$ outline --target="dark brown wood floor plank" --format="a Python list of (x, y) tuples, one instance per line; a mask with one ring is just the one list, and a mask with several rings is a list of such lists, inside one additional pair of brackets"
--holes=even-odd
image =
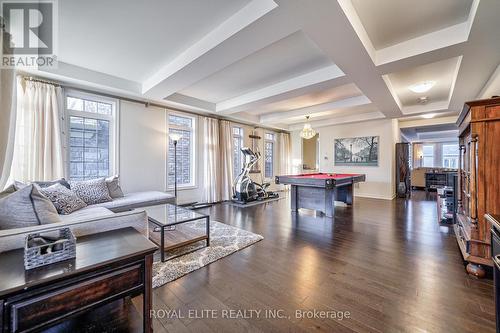
[[(155, 327), (170, 332), (370, 332), (495, 332), (493, 285), (491, 279), (478, 280), (467, 275), (451, 227), (437, 224), (434, 195), (426, 196), (424, 192), (414, 192), (411, 200), (398, 199), (393, 201), (357, 198), (353, 207), (336, 207), (335, 218), (316, 217), (310, 214), (291, 214), (288, 199), (241, 209), (224, 203), (202, 211), (209, 214), (212, 219), (263, 235), (265, 240), (154, 290), (155, 306), (182, 311), (207, 309), (223, 310), (280, 309), (291, 315), (290, 319), (250, 318), (238, 320), (231, 319), (187, 318), (173, 320), (155, 319)], [(315, 310), (350, 311), (352, 319), (339, 320), (315, 318), (297, 319), (294, 315), (295, 310)]]

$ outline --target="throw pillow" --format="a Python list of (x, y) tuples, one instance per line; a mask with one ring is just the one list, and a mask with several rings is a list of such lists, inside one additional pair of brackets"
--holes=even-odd
[(17, 190), (16, 186), (13, 184), (12, 184), (7, 187), (1, 192), (0, 193), (0, 199), (9, 195), (13, 193)]
[(124, 197), (123, 191), (122, 190), (119, 184), (119, 177), (120, 176), (116, 175), (105, 179), (108, 190), (111, 197), (112, 199), (117, 198)]
[(81, 199), (71, 190), (67, 188), (59, 183), (53, 185), (45, 188), (41, 188), (40, 192), (45, 196), (52, 202), (56, 209), (59, 214), (65, 215), (70, 214), (75, 211), (87, 206), (85, 202)]
[(53, 204), (45, 197), (40, 193), (36, 185), (28, 185), (7, 196), (0, 199), (0, 230), (28, 227), (43, 224), (56, 223), (61, 221), (59, 216)]
[(97, 204), (105, 202), (112, 201), (112, 199), (110, 196), (109, 191), (104, 178), (95, 179), (80, 181), (70, 181), (71, 188), (76, 194), (79, 197), (88, 205)]
[(56, 184), (60, 184), (67, 188), (68, 189), (70, 189), (70, 185), (66, 180), (65, 178), (62, 178), (57, 180), (51, 181), (36, 181), (32, 183), (39, 185), (38, 186), (41, 188), (45, 188)]

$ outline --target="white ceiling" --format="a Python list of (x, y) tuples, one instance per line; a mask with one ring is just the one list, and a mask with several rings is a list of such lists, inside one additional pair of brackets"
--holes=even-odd
[(366, 0), (351, 0), (356, 11), (375, 48), (380, 49), (423, 35), (467, 21), (473, 0), (385, 0), (380, 1)]
[[(403, 106), (409, 106), (418, 105), (418, 97), (428, 97), (428, 103), (448, 101), (455, 78), (456, 74), (456, 69), (460, 61), (460, 57), (456, 57), (420, 66), (409, 68), (393, 73), (388, 74), (387, 76), (399, 100)], [(409, 87), (424, 81), (434, 81), (435, 85), (428, 92), (420, 93), (416, 93), (410, 90)]]
[[(499, 94), (500, 32), (500, 1), (480, 0), (377, 0), (332, 0), (328, 1), (270, 0), (98, 1), (59, 0), (59, 67), (55, 69), (41, 69), (34, 74), (93, 89), (146, 99), (169, 106), (204, 113), (211, 113), (255, 123), (287, 129), (297, 129), (306, 115), (310, 115), (314, 126), (355, 122), (374, 119), (415, 117), (426, 113), (457, 114), (465, 101), (487, 94)], [(421, 80), (437, 80), (436, 86), (427, 93), (430, 100), (427, 105), (415, 105), (415, 96), (407, 91), (408, 84)]]
[(59, 0), (59, 25), (60, 51), (59, 60), (71, 64), (134, 81), (142, 82), (155, 73), (160, 67), (169, 62), (189, 46), (200, 39), (247, 4), (251, 0), (212, 0), (208, 1), (190, 0), (158, 0), (136, 1), (110, 0), (103, 1), (91, 0)]
[(273, 84), (293, 78), (333, 64), (333, 62), (301, 31), (297, 32), (259, 50), (190, 86), (179, 93), (214, 103), (218, 103)]

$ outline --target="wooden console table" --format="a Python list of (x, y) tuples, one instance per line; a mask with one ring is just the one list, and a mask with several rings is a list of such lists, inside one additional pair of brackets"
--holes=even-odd
[(125, 228), (77, 238), (76, 259), (62, 262), (28, 271), (23, 268), (23, 249), (0, 253), (0, 329), (0, 333), (13, 332), (98, 332), (116, 331), (123, 332), (152, 332), (151, 319), (149, 315), (152, 304), (152, 266), (153, 254), (157, 248), (154, 244), (133, 228)]

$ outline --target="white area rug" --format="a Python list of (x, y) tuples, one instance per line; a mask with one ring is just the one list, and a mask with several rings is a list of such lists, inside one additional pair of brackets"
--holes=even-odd
[[(153, 265), (153, 287), (156, 288), (185, 275), (200, 268), (262, 240), (263, 236), (216, 221), (210, 221), (210, 246), (201, 248), (191, 253), (186, 254), (174, 259), (161, 263), (159, 253), (156, 253)], [(167, 258), (175, 256), (205, 245), (204, 241), (169, 252)], [(205, 227), (205, 220), (197, 220), (185, 224), (204, 233)]]

